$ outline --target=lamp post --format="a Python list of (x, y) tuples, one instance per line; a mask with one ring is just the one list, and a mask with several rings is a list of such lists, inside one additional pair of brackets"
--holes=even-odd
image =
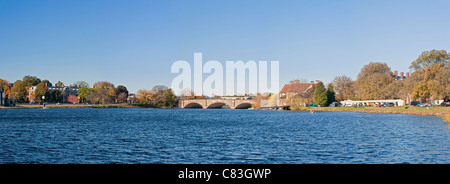
[(43, 103), (43, 107), (45, 110), (45, 96), (42, 96)]
[(1, 106), (5, 105), (4, 104), (3, 105), (4, 101), (3, 97), (4, 99), (3, 94), (3, 83), (0, 83), (0, 106)]

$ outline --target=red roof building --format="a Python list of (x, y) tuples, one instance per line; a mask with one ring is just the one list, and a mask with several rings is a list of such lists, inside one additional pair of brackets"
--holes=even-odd
[(293, 80), (295, 81), (290, 81), (290, 83), (289, 84), (285, 84), (281, 91), (279, 93), (279, 100), (278, 105), (282, 106), (285, 105), (289, 105), (288, 102), (290, 98), (299, 94), (304, 93), (313, 86), (316, 86), (319, 81), (320, 80), (312, 81), (309, 83), (300, 83), (300, 81), (298, 80)]

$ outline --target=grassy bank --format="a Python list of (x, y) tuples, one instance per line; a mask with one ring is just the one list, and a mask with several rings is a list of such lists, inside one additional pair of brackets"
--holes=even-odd
[[(83, 104), (65, 104), (61, 105), (49, 104), (50, 105), (46, 105), (46, 107), (51, 108), (136, 108), (138, 107), (133, 105), (127, 104), (107, 104), (103, 105), (99, 104), (91, 104), (87, 105)], [(44, 106), (40, 105), (18, 105), (14, 107), (4, 107), (0, 106), (0, 108), (41, 108)]]
[[(46, 105), (46, 107), (51, 108), (171, 108), (169, 107), (157, 107), (153, 105), (149, 104), (107, 104), (103, 105), (99, 104), (90, 104), (86, 105), (84, 104), (64, 104), (60, 105), (52, 104), (48, 104), (50, 105)], [(14, 107), (6, 107), (0, 106), (0, 109), (5, 109), (10, 108), (8, 109), (21, 108), (41, 108), (44, 106), (40, 105), (36, 105), (20, 104), (21, 105), (17, 105)]]
[(427, 109), (426, 107), (407, 107), (409, 108), (402, 107), (366, 107), (362, 108), (346, 107), (311, 107), (310, 110), (321, 111), (329, 111), (350, 112), (354, 112), (377, 113), (383, 113), (404, 114), (415, 115), (436, 116), (443, 117), (445, 120), (445, 117), (450, 117), (450, 107), (431, 107)]

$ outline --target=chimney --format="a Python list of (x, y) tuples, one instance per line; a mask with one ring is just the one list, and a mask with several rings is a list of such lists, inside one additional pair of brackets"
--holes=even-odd
[(295, 83), (300, 83), (300, 80), (295, 80)]
[(409, 72), (406, 72), (406, 78), (409, 78)]
[(398, 72), (399, 71), (395, 70), (394, 75), (396, 78), (398, 76)]
[(314, 84), (314, 81), (311, 81), (311, 84)]
[(319, 83), (320, 81), (321, 80), (316, 80), (316, 83)]
[(70, 88), (71, 86), (72, 85), (67, 86)]
[(290, 81), (290, 84), (293, 84), (294, 82), (295, 81)]
[(402, 72), (400, 73), (402, 80), (404, 77), (404, 72)]

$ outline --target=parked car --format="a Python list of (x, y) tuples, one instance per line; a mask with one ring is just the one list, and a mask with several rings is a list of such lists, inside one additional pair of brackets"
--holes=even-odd
[(450, 106), (450, 102), (443, 102), (439, 105), (445, 107), (446, 107)]
[(330, 104), (330, 107), (338, 107), (342, 106), (342, 104), (338, 102), (333, 102), (334, 103)]
[(347, 107), (352, 107), (352, 104), (345, 104), (342, 106)]
[(412, 106), (417, 106), (421, 103), (418, 101), (411, 101), (410, 104)]
[(387, 107), (391, 107), (395, 106), (395, 104), (391, 102), (387, 102), (389, 103), (385, 103), (386, 108)]
[(319, 107), (314, 103), (312, 103), (307, 106), (311, 107)]

